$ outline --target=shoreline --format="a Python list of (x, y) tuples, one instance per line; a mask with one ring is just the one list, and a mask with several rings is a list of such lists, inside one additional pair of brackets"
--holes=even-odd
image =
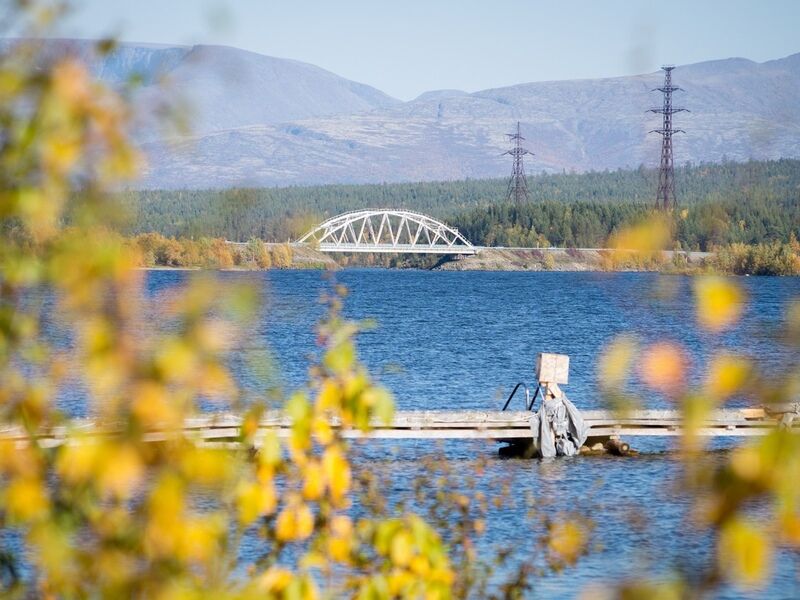
[(198, 272), (255, 273), (277, 271), (360, 271), (364, 270), (385, 271), (417, 271), (440, 272), (465, 272), (488, 273), (494, 272), (533, 273), (605, 273), (609, 274), (622, 273), (654, 273), (664, 275), (681, 275), (690, 276), (717, 275), (727, 277), (800, 277), (800, 275), (747, 274), (726, 273), (708, 268), (703, 270), (699, 267), (694, 269), (620, 268), (611, 269), (591, 268), (521, 269), (517, 268), (505, 269), (480, 269), (476, 268), (464, 269), (457, 269), (427, 268), (411, 266), (406, 267), (371, 265), (356, 265), (342, 266), (335, 269), (320, 269), (294, 265), (284, 268), (257, 269), (237, 268), (215, 269), (207, 269), (199, 267), (139, 267), (135, 270), (143, 271), (164, 272), (175, 271)]
[(475, 255), (444, 257), (434, 264), (427, 264), (418, 257), (404, 257), (391, 263), (352, 262), (349, 256), (342, 256), (338, 262), (330, 255), (308, 248), (294, 254), (290, 263), (285, 266), (258, 268), (254, 264), (215, 268), (196, 266), (165, 266), (137, 267), (141, 270), (160, 271), (199, 271), (252, 272), (280, 270), (331, 271), (359, 269), (449, 271), (518, 272), (534, 272), (655, 273), (679, 275), (766, 276), (791, 277), (800, 276), (800, 272), (773, 273), (733, 272), (719, 266), (716, 253), (689, 251), (662, 251), (652, 254), (643, 254), (605, 249), (546, 248), (538, 249), (493, 247), (479, 249)]
[[(475, 255), (446, 257), (431, 266), (426, 266), (412, 259), (406, 259), (398, 264), (340, 264), (331, 255), (305, 247), (302, 253), (295, 253), (292, 262), (285, 267), (271, 267), (266, 269), (243, 266), (236, 266), (221, 268), (153, 266), (139, 269), (157, 271), (191, 271), (208, 270), (230, 272), (252, 272), (276, 270), (325, 270), (330, 271), (356, 269), (416, 270), (439, 271), (531, 272), (665, 272), (676, 271), (675, 259), (676, 253), (672, 251), (663, 251), (660, 256), (644, 257), (617, 252), (607, 249), (539, 248), (480, 248)], [(708, 270), (708, 260), (714, 254), (701, 252), (678, 252), (684, 271)]]

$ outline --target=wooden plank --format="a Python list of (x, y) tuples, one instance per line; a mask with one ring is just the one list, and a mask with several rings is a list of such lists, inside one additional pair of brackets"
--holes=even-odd
[[(531, 413), (527, 411), (467, 410), (427, 410), (423, 411), (397, 411), (390, 423), (374, 422), (372, 431), (367, 433), (349, 430), (342, 433), (349, 438), (423, 439), (520, 439), (531, 438), (530, 423)], [(682, 434), (682, 417), (680, 411), (668, 409), (635, 410), (623, 416), (604, 410), (581, 411), (590, 430), (590, 437), (612, 436), (676, 436)], [(773, 429), (777, 423), (776, 417), (768, 415), (763, 408), (721, 409), (712, 412), (697, 434), (707, 436), (738, 436), (761, 435)], [(179, 431), (153, 431), (146, 434), (145, 439), (151, 441), (171, 440), (178, 434), (185, 435), (199, 442), (213, 440), (231, 440), (238, 437), (242, 419), (239, 415), (225, 413), (188, 417)], [(120, 429), (109, 423), (98, 424), (90, 419), (80, 419), (67, 424), (53, 427), (40, 433), (41, 443), (49, 446), (61, 444), (67, 436), (75, 435), (99, 438), (117, 433)], [(283, 438), (290, 434), (291, 420), (284, 412), (272, 410), (265, 413), (259, 421), (259, 431), (275, 430)], [(27, 432), (19, 426), (0, 427), (0, 439), (24, 443), (28, 436)], [(772, 413), (780, 415), (797, 409), (797, 405), (790, 405)], [(342, 426), (338, 419), (331, 419), (331, 425), (336, 428)], [(791, 429), (800, 431), (800, 418)]]
[[(403, 411), (396, 413), (390, 424), (386, 424), (379, 421), (372, 422), (372, 427), (416, 427), (434, 425), (460, 427), (467, 427), (485, 424), (519, 427), (527, 427), (532, 413), (524, 411)], [(682, 419), (680, 412), (675, 410), (641, 410), (622, 416), (603, 410), (582, 412), (586, 422), (592, 425), (624, 423), (662, 425), (669, 422), (681, 423)], [(734, 424), (749, 420), (768, 418), (763, 409), (729, 409), (711, 412), (707, 421)], [(213, 426), (238, 426), (241, 422), (239, 416), (224, 414), (207, 417), (195, 417), (186, 421), (185, 429), (202, 428)], [(273, 411), (264, 415), (260, 421), (261, 426), (291, 426), (290, 419), (281, 413)], [(331, 425), (336, 426), (340, 425), (337, 419), (331, 419)]]
[[(680, 436), (684, 434), (683, 430), (679, 428), (649, 429), (625, 428), (598, 428), (589, 430), (589, 440), (593, 437), (605, 437), (611, 435), (629, 437), (669, 437)], [(701, 427), (694, 431), (696, 435), (704, 437), (730, 437), (753, 436), (760, 436), (774, 429), (772, 428), (737, 428), (733, 429)]]

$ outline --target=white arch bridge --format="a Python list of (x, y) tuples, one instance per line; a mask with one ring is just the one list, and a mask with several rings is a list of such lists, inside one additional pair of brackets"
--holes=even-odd
[(390, 209), (368, 209), (340, 214), (325, 221), (304, 235), (296, 242), (312, 244), (323, 252), (342, 252), (456, 254), (468, 255), (475, 254), (476, 248), (456, 229), (426, 215), (410, 211)]

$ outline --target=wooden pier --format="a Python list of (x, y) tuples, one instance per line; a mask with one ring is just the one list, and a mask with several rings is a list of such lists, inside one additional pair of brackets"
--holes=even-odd
[[(348, 438), (398, 439), (480, 439), (515, 442), (533, 439), (530, 425), (531, 411), (492, 411), (472, 410), (450, 411), (397, 411), (390, 423), (374, 422), (371, 431), (364, 433), (357, 430), (347, 430), (342, 434)], [(623, 415), (603, 410), (588, 410), (581, 413), (589, 429), (587, 445), (599, 440), (613, 438), (678, 436), (682, 434), (682, 416), (678, 410), (636, 410)], [(800, 433), (800, 403), (768, 408), (725, 409), (714, 411), (697, 431), (700, 436), (754, 436), (766, 434), (779, 425)], [(154, 430), (144, 435), (147, 441), (163, 441), (182, 434), (202, 444), (235, 443), (239, 437), (242, 420), (240, 416), (228, 414), (209, 414), (187, 419), (180, 431)], [(42, 430), (37, 436), (42, 446), (59, 446), (71, 435), (81, 435), (85, 438), (110, 436), (119, 432), (112, 426), (98, 426), (93, 420), (76, 420), (68, 424)], [(285, 414), (275, 411), (264, 415), (259, 424), (259, 432), (276, 431), (281, 438), (290, 435), (291, 421)], [(0, 440), (25, 442), (27, 435), (19, 426), (0, 426)]]

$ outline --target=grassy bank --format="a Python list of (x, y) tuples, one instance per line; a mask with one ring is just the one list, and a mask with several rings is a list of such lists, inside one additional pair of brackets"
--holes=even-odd
[(439, 256), (371, 254), (337, 255), (326, 254), (309, 247), (265, 243), (254, 238), (244, 243), (231, 243), (219, 238), (169, 238), (153, 232), (128, 238), (127, 242), (138, 250), (141, 267), (263, 270), (293, 268), (328, 269), (345, 267), (412, 268), (448, 270), (541, 271), (654, 271), (671, 273), (792, 276), (800, 274), (800, 243), (793, 237), (789, 243), (758, 244), (754, 245), (734, 244), (714, 248), (713, 252), (704, 253), (679, 250), (644, 252), (566, 248), (528, 249), (488, 248), (475, 255), (445, 262)]

